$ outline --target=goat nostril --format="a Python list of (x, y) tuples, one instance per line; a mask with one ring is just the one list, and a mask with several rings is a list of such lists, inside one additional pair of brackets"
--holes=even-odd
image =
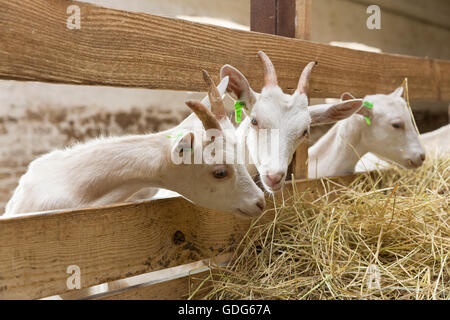
[(426, 157), (425, 153), (421, 153), (423, 154), (420, 154), (420, 159), (423, 161), (425, 161)]
[(272, 184), (276, 184), (280, 182), (281, 178), (279, 176), (275, 175), (268, 175), (268, 179), (270, 180)]
[(267, 177), (273, 185), (275, 185), (279, 183), (283, 178), (285, 174), (284, 171), (283, 173), (269, 174), (268, 173)]

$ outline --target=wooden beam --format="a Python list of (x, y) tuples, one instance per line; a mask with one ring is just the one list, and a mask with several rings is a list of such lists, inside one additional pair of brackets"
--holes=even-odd
[(212, 287), (212, 283), (207, 280), (211, 275), (211, 271), (206, 271), (194, 275), (186, 276), (179, 278), (154, 284), (135, 288), (131, 288), (119, 291), (115, 293), (108, 294), (97, 299), (98, 300), (174, 300), (189, 299), (189, 293), (197, 289), (204, 280), (206, 285), (202, 285), (200, 289), (190, 298), (195, 299), (201, 299), (201, 297), (207, 294)]
[[(164, 269), (108, 283), (107, 286), (104, 285), (86, 288), (87, 289), (73, 291), (59, 296), (54, 296), (46, 298), (46, 300), (63, 299), (61, 300), (114, 299), (123, 299), (119, 296), (139, 296), (143, 299), (143, 294), (147, 295), (152, 293), (154, 299), (185, 299), (189, 297), (191, 290), (184, 289), (170, 290), (164, 290), (164, 284), (160, 285), (161, 289), (157, 290), (150, 287), (156, 284), (164, 283), (181, 278), (188, 279), (180, 284), (182, 286), (193, 280), (200, 278), (205, 279), (200, 273), (208, 276), (211, 269), (219, 265), (224, 266), (228, 264), (233, 254), (234, 253), (228, 253), (216, 257), (174, 267)], [(191, 297), (196, 297), (204, 291), (206, 287), (210, 287), (210, 279), (206, 279), (208, 286), (202, 286), (201, 290)], [(191, 286), (197, 287), (197, 284), (191, 282)], [(135, 294), (131, 291), (137, 291)], [(144, 293), (136, 293), (141, 291)], [(162, 290), (165, 292), (158, 292)], [(117, 298), (110, 298), (113, 296)]]
[(97, 208), (76, 210), (0, 219), (0, 299), (22, 299), (41, 298), (68, 292), (66, 281), (69, 276), (66, 271), (69, 266), (76, 265), (81, 269), (81, 284), (83, 288), (204, 259), (231, 251), (247, 230), (250, 222), (239, 219), (230, 214), (215, 212), (200, 208), (181, 198), (173, 198), (142, 203), (126, 204)]
[(292, 38), (296, 38), (296, 26), (295, 22), (296, 14), (296, 0), (278, 0), (277, 5), (277, 35)]
[(277, 26), (277, 17), (276, 8), (278, 0), (251, 0), (250, 5), (250, 29), (257, 32), (271, 34), (276, 34)]
[(296, 0), (296, 5), (295, 9), (296, 14), (295, 18), (296, 20), (296, 24), (295, 37), (299, 39), (307, 40), (311, 40), (311, 20), (312, 0)]
[(250, 28), (252, 31), (269, 34), (277, 35), (291, 38), (295, 37), (295, 0), (251, 0), (251, 11)]
[[(234, 65), (246, 75), (256, 91), (261, 89), (263, 78), (261, 65), (256, 54), (258, 50), (263, 50), (270, 56), (277, 70), (280, 86), (289, 93), (295, 88), (301, 71), (308, 62), (314, 60), (319, 62), (313, 73), (311, 81), (311, 97), (338, 97), (343, 91), (349, 91), (359, 97), (372, 93), (387, 93), (398, 87), (405, 77), (409, 78), (411, 100), (450, 100), (450, 62), (423, 58), (364, 52), (271, 35), (230, 29), (145, 14), (126, 12), (98, 7), (91, 4), (64, 0), (53, 1), (43, 0), (0, 0), (0, 79), (9, 79), (91, 85), (100, 85), (195, 91), (205, 91), (206, 87), (199, 70), (205, 68), (217, 81), (219, 68), (226, 63)], [(71, 30), (66, 27), (67, 7), (71, 4), (77, 4), (81, 10), (81, 30)]]

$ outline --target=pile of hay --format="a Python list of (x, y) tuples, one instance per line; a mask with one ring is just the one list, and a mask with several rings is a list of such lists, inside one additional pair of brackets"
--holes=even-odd
[(213, 271), (213, 288), (206, 297), (210, 299), (450, 299), (450, 218), (449, 211), (450, 159), (427, 161), (421, 169), (413, 170), (394, 169), (380, 173), (376, 179), (366, 174), (348, 186), (341, 186), (338, 196), (333, 199), (327, 194), (314, 201), (305, 201), (308, 192), (294, 195), (291, 204), (277, 208), (272, 222), (263, 224), (255, 222), (239, 246), (231, 265)]

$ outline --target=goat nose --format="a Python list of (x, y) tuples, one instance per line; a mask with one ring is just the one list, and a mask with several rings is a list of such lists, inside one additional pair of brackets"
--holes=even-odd
[(274, 174), (270, 173), (267, 176), (272, 185), (276, 185), (276, 184), (280, 183), (283, 178), (285, 174), (284, 172), (278, 172)]
[(420, 155), (420, 159), (423, 161), (425, 161), (426, 157), (425, 153), (421, 153)]

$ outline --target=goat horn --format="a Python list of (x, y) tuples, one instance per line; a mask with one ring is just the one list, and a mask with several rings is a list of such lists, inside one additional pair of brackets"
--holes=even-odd
[(278, 86), (277, 77), (275, 69), (273, 64), (269, 58), (263, 51), (258, 51), (258, 55), (263, 65), (264, 71), (264, 87), (271, 87)]
[(204, 80), (208, 86), (208, 95), (211, 106), (211, 110), (215, 117), (220, 120), (225, 118), (226, 116), (225, 108), (222, 97), (213, 80), (206, 70), (202, 70)]
[(222, 129), (219, 123), (219, 122), (211, 110), (202, 103), (198, 101), (197, 101), (190, 100), (185, 102), (188, 107), (192, 110), (201, 121), (206, 131), (207, 130), (212, 129), (216, 129), (222, 131)]
[(298, 90), (300, 94), (303, 94), (308, 95), (309, 91), (309, 83), (311, 72), (313, 68), (313, 67), (318, 63), (313, 61), (313, 62), (308, 63), (306, 67), (304, 69), (300, 77), (298, 85)]

